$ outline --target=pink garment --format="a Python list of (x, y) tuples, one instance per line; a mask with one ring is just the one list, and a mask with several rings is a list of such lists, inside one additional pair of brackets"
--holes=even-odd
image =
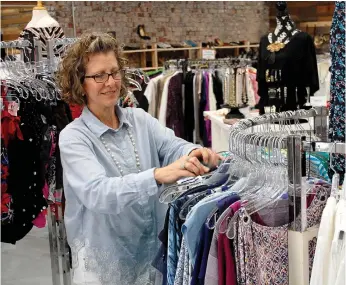
[(41, 212), (32, 223), (38, 228), (44, 228), (46, 225), (46, 218), (44, 213), (42, 212)]
[(250, 69), (249, 72), (249, 76), (253, 89), (255, 96), (255, 101), (257, 105), (260, 99), (259, 95), (258, 94), (258, 83), (256, 79), (256, 72), (253, 72), (255, 71)]
[(47, 198), (48, 200), (49, 192), (49, 188), (46, 180), (45, 183), (45, 184), (43, 188), (43, 194), (46, 200)]
[[(235, 269), (235, 262), (233, 258), (231, 246), (230, 243), (232, 242), (228, 238), (225, 233), (220, 233), (218, 236), (218, 285), (237, 285), (237, 281)], [(241, 201), (237, 201), (231, 205), (232, 211), (230, 212), (228, 217), (230, 218), (240, 209), (241, 205)]]
[[(208, 111), (210, 110), (209, 97), (209, 84), (212, 84), (212, 82), (209, 82), (209, 75), (206, 71), (206, 73), (204, 73), (204, 78), (206, 83), (205, 85), (206, 103), (204, 111)], [(210, 120), (206, 120), (205, 123), (206, 133), (208, 146), (207, 144), (206, 147), (212, 146), (211, 145), (212, 138), (211, 135), (211, 122)]]

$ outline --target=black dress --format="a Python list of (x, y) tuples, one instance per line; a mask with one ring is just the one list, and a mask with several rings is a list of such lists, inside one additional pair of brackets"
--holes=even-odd
[(268, 45), (270, 44), (267, 36), (262, 37), (260, 42), (258, 68), (257, 74), (258, 88), (258, 93), (261, 98), (259, 102), (260, 114), (264, 114), (264, 107), (275, 105), (277, 111), (295, 110), (302, 107), (307, 101), (307, 92), (306, 87), (310, 87), (310, 95), (312, 95), (319, 89), (319, 85), (317, 63), (315, 49), (311, 36), (304, 32), (299, 32), (292, 37), (285, 47), (277, 52), (273, 53), (267, 50)]
[[(32, 93), (27, 99), (23, 99), (18, 95), (20, 102), (20, 107), (17, 118), (20, 119), (18, 126), (21, 135), (13, 136), (7, 138), (2, 132), (2, 142), (8, 140), (6, 148), (2, 143), (1, 175), (2, 173), (2, 190), (6, 189), (6, 193), (2, 193), (2, 204), (8, 208), (7, 213), (2, 210), (1, 242), (11, 243), (14, 244), (19, 240), (26, 236), (33, 227), (33, 222), (47, 207), (47, 196), (44, 196), (44, 185), (55, 188), (54, 198), (55, 202), (64, 202), (63, 191), (63, 181), (59, 150), (57, 144), (54, 152), (52, 152), (52, 144), (58, 142), (58, 134), (72, 119), (68, 105), (61, 101), (57, 101), (53, 105), (51, 101), (37, 101)], [(2, 127), (4, 127), (5, 119), (2, 115)], [(11, 90), (12, 94), (16, 90)]]
[(47, 203), (42, 191), (44, 184), (44, 176), (42, 173), (41, 157), (42, 153), (42, 132), (45, 125), (36, 106), (37, 103), (33, 96), (26, 100), (21, 100), (18, 114), (20, 118), (20, 129), (23, 136), (21, 139), (17, 137), (9, 141), (7, 152), (9, 164), (7, 182), (7, 193), (12, 197), (13, 203), (12, 205), (13, 215), (12, 223), (2, 224), (1, 231), (1, 241), (14, 244), (21, 239), (32, 229), (33, 225), (32, 221), (47, 207)]

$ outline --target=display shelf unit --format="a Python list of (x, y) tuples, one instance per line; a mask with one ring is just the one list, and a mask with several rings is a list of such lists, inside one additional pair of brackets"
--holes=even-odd
[[(157, 44), (153, 44), (148, 48), (144, 48), (144, 44), (141, 45), (143, 48), (132, 50), (124, 50), (123, 52), (125, 56), (130, 56), (135, 54), (139, 55), (139, 67), (147, 70), (160, 68), (159, 65), (159, 54), (162, 53), (178, 52), (185, 51), (189, 53), (186, 55), (189, 59), (202, 58), (202, 52), (204, 48), (201, 43), (196, 47), (192, 47), (186, 46), (188, 47), (168, 48), (158, 48)], [(216, 46), (208, 49), (223, 50), (235, 50), (239, 54), (239, 49), (250, 48), (257, 48), (260, 46), (257, 44), (250, 44), (248, 45), (243, 45), (221, 46)], [(147, 66), (147, 55), (150, 54), (151, 58), (151, 66)]]

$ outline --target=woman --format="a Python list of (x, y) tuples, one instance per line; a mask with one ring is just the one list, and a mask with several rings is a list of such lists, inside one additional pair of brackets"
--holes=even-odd
[(107, 34), (91, 34), (83, 37), (70, 48), (61, 63), (58, 71), (57, 78), (65, 100), (69, 103), (84, 105), (82, 115), (66, 127), (60, 134), (59, 144), (64, 172), (64, 189), (66, 198), (65, 221), (68, 240), (73, 254), (72, 260), (75, 269), (73, 278), (75, 284), (113, 284), (135, 285), (154, 284), (155, 272), (150, 265), (157, 251), (157, 222), (164, 220), (164, 215), (158, 215), (158, 205), (159, 185), (176, 182), (180, 177), (191, 177), (205, 174), (209, 169), (201, 164), (199, 158), (210, 166), (216, 166), (219, 156), (211, 151), (192, 144), (174, 136), (173, 131), (160, 125), (158, 121), (140, 109), (130, 108), (123, 109), (117, 105), (118, 99), (126, 93), (126, 80), (123, 73), (124, 61), (120, 56), (116, 40)]

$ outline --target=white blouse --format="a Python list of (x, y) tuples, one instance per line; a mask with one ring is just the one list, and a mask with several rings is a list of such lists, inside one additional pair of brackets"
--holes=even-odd
[(332, 243), (334, 232), (334, 223), (336, 210), (337, 200), (333, 197), (329, 197), (326, 206), (323, 212), (319, 229), (317, 242), (312, 271), (310, 281), (310, 285), (327, 285), (328, 279), (328, 274), (329, 266), (326, 266), (326, 262), (330, 261), (330, 250)]

